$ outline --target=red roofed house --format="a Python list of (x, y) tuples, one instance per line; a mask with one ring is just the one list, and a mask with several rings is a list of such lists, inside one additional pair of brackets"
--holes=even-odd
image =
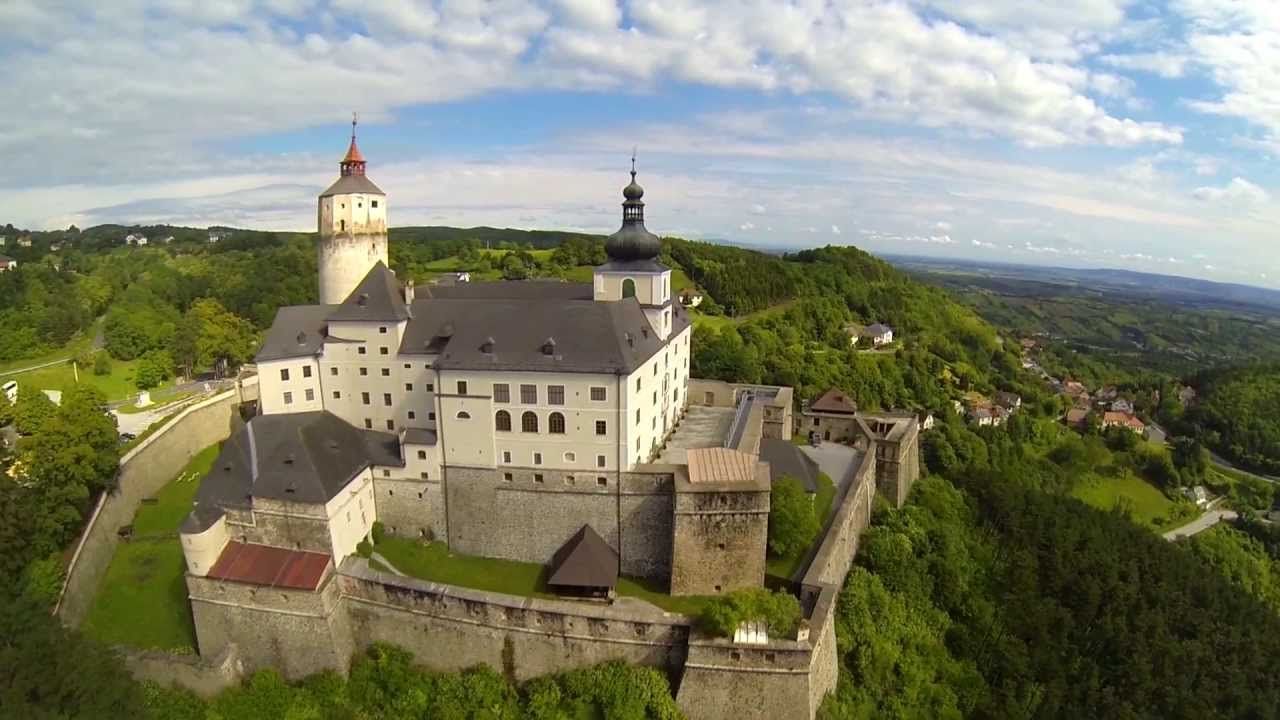
[(8, 256), (0, 255), (0, 272), (12, 270), (16, 269), (18, 266), (18, 261)]
[(1102, 428), (1117, 427), (1125, 427), (1137, 433), (1141, 434), (1145, 432), (1146, 426), (1142, 421), (1133, 415), (1128, 413), (1113, 411), (1108, 411), (1103, 414)]
[(842, 391), (832, 387), (801, 411), (797, 429), (811, 438), (815, 437), (828, 441), (846, 442), (859, 436), (856, 425), (857, 404)]

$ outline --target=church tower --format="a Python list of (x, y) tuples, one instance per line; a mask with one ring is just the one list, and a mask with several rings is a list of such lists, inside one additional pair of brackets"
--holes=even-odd
[(656, 260), (661, 252), (661, 240), (644, 227), (644, 190), (636, 181), (635, 158), (632, 157), (631, 183), (624, 188), (623, 217), (621, 228), (606, 240), (605, 249), (609, 261), (594, 269), (594, 299), (598, 301), (616, 301), (632, 297), (636, 298), (658, 337), (665, 341), (670, 334), (672, 326), (671, 270)]
[(347, 153), (340, 163), (340, 178), (320, 195), (318, 206), (318, 245), (319, 301), (323, 304), (339, 304), (349, 295), (378, 261), (388, 264), (387, 213), (385, 194), (365, 175), (366, 163), (357, 146), (356, 137), (356, 120), (353, 115), (351, 140)]

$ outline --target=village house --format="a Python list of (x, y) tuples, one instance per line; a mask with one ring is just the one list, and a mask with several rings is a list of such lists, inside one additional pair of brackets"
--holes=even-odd
[(1209, 504), (1209, 495), (1207, 489), (1202, 485), (1197, 485), (1189, 488), (1184, 488), (1183, 493), (1187, 499), (1193, 502), (1199, 507), (1203, 507)]
[(894, 339), (894, 332), (892, 328), (886, 325), (879, 323), (875, 323), (863, 329), (861, 335), (862, 337), (870, 339), (873, 347), (880, 347), (892, 343)]
[(1138, 434), (1144, 434), (1146, 426), (1142, 421), (1130, 413), (1126, 413), (1113, 411), (1104, 412), (1102, 423), (1102, 428), (1119, 427), (1124, 427)]
[(18, 238), (16, 242), (19, 247), (30, 248), (32, 245), (32, 239), (28, 236), (24, 236)]
[(144, 235), (131, 233), (125, 237), (125, 244), (131, 246), (144, 246), (148, 245), (148, 240)]
[(982, 405), (978, 405), (971, 408), (968, 413), (968, 420), (978, 427), (991, 426), (996, 425), (995, 416), (991, 407)]
[(918, 414), (918, 426), (920, 431), (925, 431), (933, 429), (937, 423), (935, 417), (932, 413), (922, 412)]
[(1113, 411), (1128, 414), (1132, 414), (1135, 410), (1132, 402), (1124, 398), (1120, 398), (1111, 403), (1110, 409)]
[(799, 430), (804, 431), (810, 439), (817, 438), (829, 441), (846, 442), (855, 437), (857, 430), (857, 404), (843, 392), (832, 387), (817, 399), (802, 409)]
[(996, 393), (994, 399), (995, 405), (1011, 411), (1021, 408), (1022, 404), (1022, 400), (1020, 396), (1014, 393), (1001, 391)]
[(216, 244), (229, 235), (228, 234), (215, 231), (209, 231), (208, 236), (208, 244)]
[(703, 300), (703, 296), (700, 294), (688, 289), (687, 289), (680, 294), (680, 301), (685, 307), (695, 308), (701, 304)]
[(18, 266), (18, 260), (6, 256), (0, 255), (0, 271), (4, 271), (15, 270)]

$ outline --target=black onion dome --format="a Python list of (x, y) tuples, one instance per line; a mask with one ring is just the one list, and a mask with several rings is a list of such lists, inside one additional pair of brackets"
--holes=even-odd
[(645, 228), (643, 214), (644, 204), (642, 198), (645, 190), (635, 181), (635, 171), (631, 170), (632, 181), (624, 188), (623, 219), (621, 228), (607, 239), (605, 246), (606, 253), (610, 259), (620, 261), (650, 260), (657, 257), (661, 251), (661, 240)]

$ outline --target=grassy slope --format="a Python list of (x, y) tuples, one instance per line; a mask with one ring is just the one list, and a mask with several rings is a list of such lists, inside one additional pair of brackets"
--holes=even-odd
[(1153, 526), (1154, 518), (1166, 516), (1174, 504), (1158, 488), (1139, 477), (1127, 473), (1119, 478), (1104, 478), (1094, 477), (1083, 480), (1070, 494), (1091, 506), (1110, 511), (1123, 497), (1132, 503), (1134, 520), (1148, 526)]
[[(436, 542), (424, 544), (410, 539), (387, 537), (374, 549), (401, 571), (416, 578), (488, 591), (528, 597), (556, 598), (545, 589), (545, 567), (539, 564), (462, 555), (450, 552), (444, 543)], [(673, 597), (646, 583), (628, 578), (619, 578), (618, 595), (643, 599), (668, 611), (695, 615), (700, 612), (707, 599), (702, 597)]]
[[(108, 401), (116, 401), (123, 400), (138, 392), (134, 382), (134, 377), (137, 361), (112, 361), (111, 373), (104, 376), (95, 376), (91, 369), (79, 368), (79, 381), (92, 385), (104, 393)], [(39, 390), (63, 390), (76, 382), (76, 374), (70, 362), (12, 376), (19, 384), (19, 388), (29, 387)], [(172, 385), (172, 380), (165, 382), (161, 387)]]
[(177, 530), (189, 511), (201, 477), (211, 468), (218, 452), (218, 446), (214, 445), (199, 452), (180, 474), (157, 494), (157, 504), (141, 506), (134, 519), (134, 540), (118, 545), (84, 625), (84, 631), (103, 642), (147, 648), (194, 650), (195, 638), (184, 579), (185, 564)]

